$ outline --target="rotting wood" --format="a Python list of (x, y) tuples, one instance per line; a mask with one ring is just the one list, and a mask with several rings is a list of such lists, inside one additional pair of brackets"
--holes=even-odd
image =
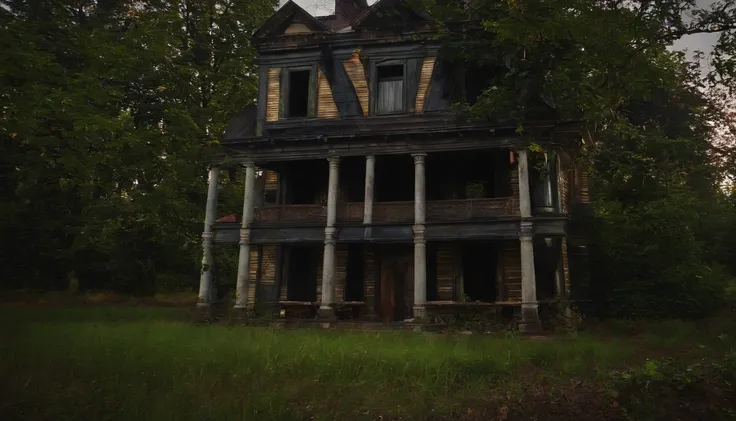
[(269, 68), (268, 73), (268, 89), (266, 109), (266, 121), (270, 122), (279, 120), (280, 87), (280, 76), (281, 68)]
[(425, 58), (421, 68), (421, 73), (419, 81), (419, 86), (416, 97), (415, 108), (416, 113), (424, 113), (425, 102), (435, 65), (436, 57), (428, 57)]
[(360, 59), (360, 55), (356, 52), (351, 57), (351, 58), (343, 62), (346, 71), (351, 81), (361, 106), (363, 115), (368, 115), (369, 105), (369, 98), (370, 94), (365, 71), (363, 64)]
[(334, 119), (340, 117), (337, 107), (334, 100), (332, 89), (322, 68), (318, 66), (318, 78), (317, 82), (318, 88), (317, 111), (317, 118), (324, 119)]

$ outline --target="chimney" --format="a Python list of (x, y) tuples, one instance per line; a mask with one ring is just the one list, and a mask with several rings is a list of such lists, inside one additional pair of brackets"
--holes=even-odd
[(366, 0), (335, 0), (335, 14), (341, 16), (347, 20), (351, 22), (358, 18), (360, 16), (368, 9), (368, 5)]

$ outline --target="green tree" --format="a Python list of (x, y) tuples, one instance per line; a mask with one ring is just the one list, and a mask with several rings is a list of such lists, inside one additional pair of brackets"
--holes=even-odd
[[(720, 264), (734, 260), (733, 252), (724, 247), (727, 237), (723, 234), (735, 219), (722, 188), (728, 163), (734, 163), (734, 148), (714, 148), (716, 137), (733, 146), (733, 131), (718, 131), (728, 125), (723, 109), (724, 97), (717, 98), (713, 90), (715, 83), (728, 93), (736, 87), (735, 71), (736, 1), (719, 1), (707, 9), (699, 9), (687, 0), (642, 1), (592, 0), (476, 0), (462, 6), (452, 2), (424, 2), (443, 29), (442, 36), (446, 39), (445, 58), (462, 71), (474, 64), (492, 69), (482, 93), (473, 104), (462, 103), (468, 97), (458, 96), (459, 106), (471, 118), (519, 124), (520, 130), (529, 122), (539, 119), (579, 120), (584, 122), (584, 153), (579, 165), (589, 168), (594, 180), (597, 238), (593, 275), (601, 305), (606, 304), (610, 315), (633, 317), (669, 317), (702, 316), (716, 309), (726, 281)], [(707, 77), (708, 86), (701, 80), (700, 69), (688, 64), (684, 54), (668, 50), (673, 41), (687, 34), (719, 31), (721, 35), (712, 60), (714, 68)]]
[[(25, 2), (4, 0), (0, 13), (0, 82), (1, 86), (0, 135), (2, 142), (0, 227), (3, 237), (14, 239), (3, 243), (4, 281), (16, 287), (64, 288), (70, 277), (78, 277), (84, 288), (110, 288), (134, 292), (152, 292), (158, 280), (187, 286), (195, 283), (204, 198), (207, 162), (217, 150), (218, 139), (229, 116), (255, 99), (254, 50), (248, 39), (253, 31), (273, 12), (275, 1), (96, 2), (92, 1)], [(225, 196), (225, 205), (234, 198)]]

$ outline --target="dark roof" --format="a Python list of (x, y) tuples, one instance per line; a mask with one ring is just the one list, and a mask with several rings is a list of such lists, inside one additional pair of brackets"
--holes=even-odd
[(276, 33), (281, 34), (285, 28), (285, 24), (289, 23), (296, 18), (300, 22), (308, 26), (312, 31), (319, 32), (329, 32), (329, 28), (319, 20), (314, 17), (302, 8), (292, 0), (289, 0), (286, 4), (274, 13), (254, 34), (254, 38), (262, 38)]
[(330, 15), (328, 16), (317, 16), (316, 19), (321, 22), (332, 31), (337, 31), (350, 26), (350, 21), (340, 15)]

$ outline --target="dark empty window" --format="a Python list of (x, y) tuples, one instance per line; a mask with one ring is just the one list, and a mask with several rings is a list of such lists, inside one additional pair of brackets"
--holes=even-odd
[(362, 301), (364, 298), (364, 283), (363, 279), (364, 271), (364, 250), (362, 244), (351, 244), (348, 248), (347, 264), (346, 271), (346, 281), (344, 295), (345, 301)]
[(387, 65), (377, 67), (378, 90), (377, 93), (376, 112), (380, 114), (396, 113), (404, 111), (404, 97), (403, 93), (404, 87), (404, 72), (403, 65)]
[(301, 70), (299, 71), (290, 71), (289, 76), (288, 113), (288, 117), (307, 117), (308, 113), (310, 74), (310, 70)]

